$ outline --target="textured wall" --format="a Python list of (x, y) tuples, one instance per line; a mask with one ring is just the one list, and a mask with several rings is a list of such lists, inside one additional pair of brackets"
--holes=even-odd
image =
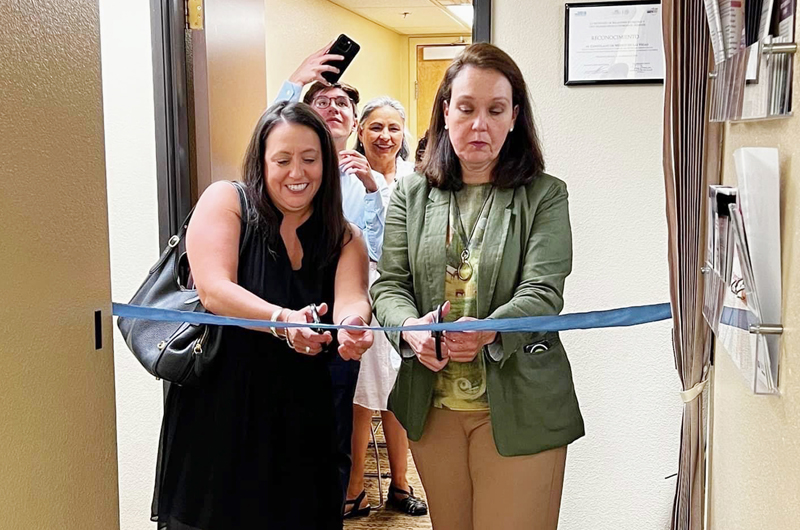
[[(75, 0), (68, 2), (11, 0), (0, 4), (0, 198), (0, 409), (0, 529), (118, 529), (113, 360), (111, 348), (110, 286), (104, 172), (99, 33), (97, 3), (91, 0)], [(94, 310), (103, 310), (103, 348), (95, 351)]]
[[(564, 28), (564, 1), (494, 0), (493, 40), (517, 60), (531, 89), (549, 171), (568, 182), (574, 241), (574, 273), (567, 279), (565, 311), (571, 312), (668, 301), (665, 201), (661, 163), (662, 87), (654, 86), (564, 87), (563, 82)], [(587, 436), (569, 448), (560, 530), (654, 530), (668, 528), (675, 481), (664, 477), (676, 473), (681, 415), (680, 386), (674, 367), (669, 322), (624, 329), (563, 333), (563, 337), (574, 371), (577, 391), (586, 422)]]
[[(797, 356), (800, 346), (797, 324), (800, 319), (800, 194), (800, 168), (792, 161), (800, 138), (800, 123), (797, 116), (789, 119), (728, 125), (726, 129), (724, 160), (724, 180), (726, 184), (736, 185), (736, 171), (732, 153), (740, 147), (777, 147), (780, 153), (781, 179), (782, 308), (785, 330), (782, 336), (779, 381), (780, 396), (753, 396), (723, 347), (717, 347), (715, 373), (713, 383), (713, 435), (711, 455), (709, 506), (710, 528), (714, 530), (763, 530), (800, 528), (800, 360)], [(800, 92), (800, 83), (795, 75), (793, 88), (795, 96)], [(795, 73), (800, 65), (795, 55)]]
[(361, 45), (361, 50), (341, 79), (359, 89), (362, 103), (376, 96), (390, 95), (408, 107), (408, 38), (386, 29), (326, 0), (266, 0), (267, 77), (268, 101), (273, 101), (283, 81), (288, 78), (304, 58), (344, 32)]
[[(153, 90), (149, 2), (120, 2), (116, 0), (100, 0), (100, 10), (108, 204), (112, 300), (122, 302), (129, 300), (158, 256), (158, 231)], [(137, 363), (114, 325), (114, 356), (116, 383), (120, 526), (122, 530), (153, 530), (154, 525), (149, 519), (162, 408), (162, 386)]]

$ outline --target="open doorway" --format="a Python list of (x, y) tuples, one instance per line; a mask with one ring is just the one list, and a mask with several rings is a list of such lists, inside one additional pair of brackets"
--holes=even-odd
[(414, 102), (409, 109), (409, 128), (417, 139), (421, 138), (427, 130), (436, 93), (446, 70), (456, 55), (466, 47), (472, 40), (470, 35), (465, 34), (456, 36), (426, 36), (409, 38), (409, 76), (411, 80), (409, 99)]
[[(388, 93), (407, 107), (408, 127), (414, 141), (419, 137), (416, 98), (416, 54), (406, 52), (416, 46), (448, 45), (491, 40), (491, 0), (297, 0), (289, 3), (282, 0), (192, 0), (192, 9), (199, 7), (204, 16), (188, 19), (184, 3), (176, 0), (151, 0), (159, 203), (160, 242), (165, 244), (204, 189), (215, 180), (235, 177), (249, 132), (260, 111), (272, 102), (281, 83), (304, 56), (344, 32), (367, 45), (348, 71), (349, 80), (374, 77), (362, 96), (364, 100)], [(395, 81), (391, 91), (380, 85), (391, 62), (389, 78)], [(385, 46), (390, 37), (397, 41), (397, 48)], [(428, 98), (428, 84), (423, 87), (422, 97)], [(369, 48), (375, 40), (380, 41), (376, 47)], [(373, 53), (378, 49), (384, 50), (382, 55)]]
[[(455, 41), (472, 33), (470, 26), (457, 21), (445, 11), (447, 2), (413, 1), (411, 7), (384, 1), (380, 3), (386, 11), (374, 11), (374, 7), (355, 7), (356, 2), (330, 2), (326, 0), (249, 0), (203, 1), (201, 5), (206, 15), (202, 30), (187, 27), (185, 2), (174, 0), (150, 0), (155, 98), (156, 152), (159, 246), (163, 247), (182, 221), (204, 188), (211, 180), (236, 178), (239, 162), (233, 150), (245, 147), (237, 135), (248, 136), (259, 112), (274, 100), (277, 88), (302, 58), (341, 33), (350, 35), (365, 47), (344, 78), (365, 87), (362, 96), (365, 100), (389, 92), (384, 78), (393, 77), (392, 93), (410, 112), (415, 112), (414, 98), (410, 97), (409, 40), (435, 35)], [(144, 443), (143, 438), (117, 441), (121, 467), (125, 466), (120, 483), (122, 504), (135, 497), (121, 490), (133, 489), (144, 493), (136, 496), (136, 506), (121, 504), (123, 528), (131, 530), (153, 526), (148, 520), (157, 446)], [(119, 401), (118, 417), (119, 433), (150, 430), (157, 436), (157, 418), (134, 417), (133, 408), (145, 401), (137, 397), (137, 392), (152, 392), (153, 388), (136, 388), (132, 381), (124, 390), (124, 399)], [(392, 74), (375, 73), (373, 85), (359, 80), (375, 67), (369, 53), (379, 47), (375, 40), (377, 35), (396, 41), (391, 55), (383, 54), (383, 59), (393, 59)], [(450, 30), (439, 25), (425, 27), (411, 24), (416, 20), (430, 21), (429, 11), (413, 13), (419, 8), (438, 10), (441, 18), (453, 24)], [(260, 103), (245, 103), (241, 95), (226, 98), (210, 91), (208, 87), (229, 89), (246, 88), (248, 97), (260, 98)], [(275, 7), (292, 10), (292, 22), (270, 10)], [(243, 127), (237, 130), (231, 109), (241, 112)], [(205, 114), (197, 111), (204, 102), (209, 107)], [(229, 120), (221, 127), (216, 119), (221, 116)], [(389, 21), (394, 18), (406, 27), (393, 26)], [(276, 28), (287, 32), (287, 36), (276, 35)], [(237, 75), (249, 73), (251, 81)], [(204, 170), (209, 178), (200, 180)], [(248, 53), (237, 53), (239, 46)], [(415, 142), (414, 129), (409, 127)], [(151, 406), (154, 415), (160, 412)]]

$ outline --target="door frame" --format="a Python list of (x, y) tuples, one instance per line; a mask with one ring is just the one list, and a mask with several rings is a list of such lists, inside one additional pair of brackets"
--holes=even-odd
[(187, 87), (186, 48), (186, 27), (184, 0), (150, 0), (151, 28), (153, 68), (157, 190), (158, 206), (159, 241), (160, 248), (164, 247), (171, 236), (176, 233), (192, 206), (191, 179), (189, 159), (190, 147), (189, 124), (189, 95)]
[[(153, 68), (156, 155), (158, 202), (159, 236), (160, 248), (164, 247), (171, 235), (176, 233), (192, 206), (192, 194), (190, 157), (191, 149), (190, 112), (189, 103), (192, 99), (189, 88), (187, 61), (185, 0), (150, 0)], [(474, 12), (472, 42), (492, 42), (491, 25), (492, 0), (473, 0)], [(416, 58), (413, 59), (414, 74), (409, 79), (416, 79)], [(414, 121), (416, 117), (415, 98), (410, 98), (413, 104)]]
[(492, 0), (473, 0), (473, 8), (474, 12), (472, 38), (472, 43), (483, 42), (492, 42)]

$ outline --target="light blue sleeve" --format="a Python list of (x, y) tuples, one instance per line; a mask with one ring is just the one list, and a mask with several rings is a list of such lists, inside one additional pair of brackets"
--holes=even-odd
[(373, 176), (378, 186), (378, 190), (372, 193), (366, 193), (364, 196), (364, 206), (363, 229), (370, 259), (377, 262), (381, 257), (387, 205), (388, 201), (383, 198), (387, 195), (388, 187), (382, 174), (373, 171)]
[(302, 86), (286, 80), (282, 85), (280, 90), (276, 98), (273, 102), (273, 104), (284, 101), (299, 102), (302, 91)]

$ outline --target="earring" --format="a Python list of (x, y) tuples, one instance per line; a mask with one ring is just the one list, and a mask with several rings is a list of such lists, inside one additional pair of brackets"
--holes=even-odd
[(512, 126), (510, 129), (510, 132), (513, 132), (514, 128)]
[(446, 130), (448, 130), (448, 126), (446, 123), (444, 126), (445, 131)]

